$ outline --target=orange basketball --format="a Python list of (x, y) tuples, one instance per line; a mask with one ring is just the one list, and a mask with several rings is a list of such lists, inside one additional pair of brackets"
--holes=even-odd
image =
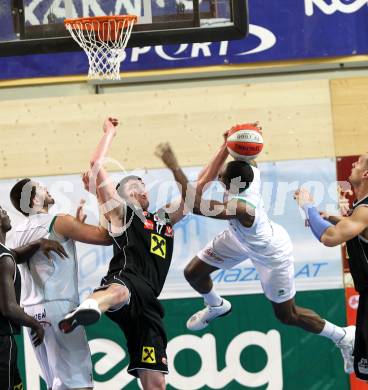
[(260, 128), (253, 124), (240, 124), (242, 125), (237, 125), (231, 128), (228, 135), (227, 142), (227, 148), (229, 152), (234, 159), (239, 160), (248, 161), (256, 158), (261, 152), (263, 148), (263, 138), (261, 133)]

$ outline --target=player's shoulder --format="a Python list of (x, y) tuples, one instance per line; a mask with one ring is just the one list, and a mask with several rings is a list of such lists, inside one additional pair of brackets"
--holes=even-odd
[(48, 229), (48, 227), (51, 223), (55, 217), (56, 216), (46, 213), (38, 213), (40, 214), (35, 214), (28, 217), (23, 221), (15, 227), (14, 231), (17, 232), (21, 232), (38, 228)]
[(4, 277), (12, 276), (14, 282), (16, 277), (17, 267), (16, 262), (11, 250), (4, 245), (0, 243), (0, 267), (1, 269), (0, 274)]
[(259, 166), (250, 165), (251, 168), (253, 172), (254, 176), (254, 182), (255, 180), (260, 181), (261, 177), (261, 172), (259, 168), (257, 167)]
[(358, 220), (366, 222), (368, 226), (368, 203), (363, 203), (363, 202), (354, 208), (352, 213), (351, 216), (354, 220)]
[(13, 262), (14, 261), (14, 257), (13, 254), (9, 248), (4, 245), (0, 243), (0, 260), (5, 260), (7, 258), (11, 258)]

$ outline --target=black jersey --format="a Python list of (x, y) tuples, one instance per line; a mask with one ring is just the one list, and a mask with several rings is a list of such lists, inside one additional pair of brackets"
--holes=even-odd
[[(13, 256), (10, 250), (2, 244), (0, 244), (0, 273), (1, 271), (1, 263), (6, 257), (10, 257), (13, 259), (15, 268), (14, 279), (14, 287), (16, 296), (16, 300), (19, 306), (20, 301), (21, 289), (21, 278), (20, 273), (16, 264)], [(0, 336), (11, 335), (20, 333), (20, 326), (11, 322), (10, 320), (0, 314)]]
[[(347, 246), (347, 250), (349, 259), (349, 265), (352, 277), (354, 281), (355, 289), (359, 292), (368, 291), (368, 240), (363, 237), (359, 235), (346, 242)], [(367, 197), (353, 204), (353, 210), (359, 207), (368, 207), (368, 195)]]
[(165, 211), (161, 209), (154, 213), (150, 213), (134, 207), (134, 205), (127, 205), (125, 211), (124, 223), (125, 229), (119, 236), (112, 236), (113, 242), (114, 256), (110, 262), (109, 273), (116, 273), (127, 274), (132, 273), (141, 278), (152, 288), (156, 296), (159, 295), (163, 287), (171, 263), (173, 252), (173, 229), (168, 215)]

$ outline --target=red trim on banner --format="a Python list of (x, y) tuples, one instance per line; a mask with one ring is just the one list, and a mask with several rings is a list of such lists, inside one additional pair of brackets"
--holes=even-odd
[[(346, 301), (347, 319), (348, 325), (355, 325), (356, 322), (357, 310), (359, 300), (359, 296), (355, 289), (351, 287), (347, 287), (345, 291)], [(368, 388), (367, 383), (356, 378), (354, 374), (350, 374), (350, 380), (351, 390), (367, 390)]]
[[(348, 179), (351, 173), (352, 165), (354, 162), (358, 160), (359, 156), (347, 156), (343, 157), (337, 157), (336, 161), (337, 177), (338, 182), (344, 183), (344, 182), (348, 183)], [(343, 261), (344, 272), (350, 272), (345, 244), (341, 245)], [(349, 204), (351, 208), (354, 199), (354, 195), (345, 194), (344, 197), (349, 200)], [(345, 191), (348, 189), (343, 186), (342, 190)]]

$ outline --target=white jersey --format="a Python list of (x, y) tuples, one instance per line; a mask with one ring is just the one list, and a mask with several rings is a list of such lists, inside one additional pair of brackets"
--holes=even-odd
[(255, 220), (250, 228), (243, 226), (237, 219), (229, 220), (229, 228), (220, 233), (196, 255), (200, 260), (214, 267), (221, 269), (229, 269), (240, 266), (243, 261), (250, 259), (256, 270), (264, 292), (269, 300), (276, 303), (287, 302), (295, 296), (294, 263), (291, 240), (286, 230), (280, 225), (273, 222), (268, 218), (261, 195), (261, 186), (260, 171), (256, 168), (252, 167), (254, 174), (254, 179), (249, 188), (235, 198), (248, 204), (255, 211)]
[(17, 226), (13, 231), (13, 241), (10, 243), (12, 248), (23, 246), (41, 238), (45, 238), (59, 241), (63, 246), (69, 258), (62, 258), (55, 253), (50, 253), (51, 261), (39, 250), (32, 257), (28, 263), (18, 265), (21, 275), (22, 281), (21, 306), (24, 307), (41, 304), (47, 302), (65, 300), (78, 304), (79, 303), (78, 288), (78, 269), (75, 242), (71, 239), (66, 239), (59, 236), (54, 232), (53, 227), (55, 217), (49, 214), (36, 214), (27, 218), (25, 222)]
[(260, 171), (258, 168), (251, 166), (254, 173), (254, 179), (248, 189), (241, 194), (235, 197), (235, 198), (248, 204), (255, 212), (255, 219), (253, 225), (248, 228), (241, 224), (238, 219), (229, 220), (229, 229), (236, 238), (251, 251), (257, 252), (265, 248), (271, 241), (274, 235), (274, 229), (276, 224), (269, 219), (265, 209), (261, 193), (261, 182)]

